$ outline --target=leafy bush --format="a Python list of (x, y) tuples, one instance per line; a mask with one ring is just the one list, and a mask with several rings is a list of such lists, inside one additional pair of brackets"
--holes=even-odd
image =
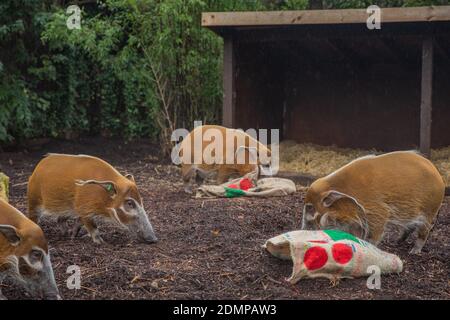
[[(3, 0), (0, 5), (0, 143), (16, 143), (34, 137), (61, 137), (72, 138), (82, 134), (100, 134), (108, 136), (139, 137), (149, 137), (167, 146), (169, 134), (176, 127), (192, 127), (194, 120), (201, 120), (206, 123), (218, 122), (221, 115), (222, 85), (222, 39), (199, 25), (202, 11), (230, 11), (306, 9), (309, 0), (106, 0), (95, 3), (87, 2), (83, 7), (81, 29), (69, 30), (66, 26), (68, 1), (40, 0)], [(446, 0), (382, 0), (373, 2), (381, 6), (403, 6), (433, 4), (448, 4)], [(323, 0), (323, 8), (367, 7), (372, 1), (362, 0)]]

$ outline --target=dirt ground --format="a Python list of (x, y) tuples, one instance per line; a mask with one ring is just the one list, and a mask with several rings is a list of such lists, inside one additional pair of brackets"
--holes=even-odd
[[(369, 290), (366, 286), (366, 279), (346, 279), (334, 286), (326, 279), (302, 280), (293, 286), (285, 281), (291, 271), (291, 263), (273, 258), (260, 247), (267, 238), (299, 228), (304, 192), (298, 192), (292, 196), (264, 199), (234, 199), (202, 200), (193, 198), (183, 192), (179, 170), (160, 157), (157, 148), (143, 141), (126, 143), (101, 139), (88, 139), (75, 142), (53, 141), (38, 149), (8, 151), (0, 153), (0, 171), (4, 171), (11, 179), (10, 202), (24, 212), (26, 211), (26, 182), (34, 167), (46, 152), (90, 154), (101, 157), (115, 166), (123, 173), (133, 173), (140, 188), (148, 214), (160, 240), (157, 244), (140, 244), (114, 225), (105, 224), (99, 227), (107, 244), (98, 246), (87, 237), (71, 240), (61, 235), (55, 221), (43, 220), (42, 225), (50, 243), (53, 266), (58, 285), (65, 299), (450, 299), (450, 198), (446, 198), (437, 222), (420, 256), (407, 255), (413, 240), (399, 247), (395, 245), (396, 233), (389, 233), (380, 248), (399, 255), (404, 262), (404, 272), (398, 275), (382, 276), (381, 290)], [(70, 290), (66, 288), (67, 267), (74, 264), (80, 265), (82, 274), (82, 289)], [(10, 299), (23, 299), (28, 297), (21, 290), (6, 282), (2, 288), (4, 295)]]

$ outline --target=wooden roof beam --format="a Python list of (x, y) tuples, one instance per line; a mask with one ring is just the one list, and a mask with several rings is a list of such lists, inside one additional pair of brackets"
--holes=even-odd
[[(361, 23), (365, 24), (369, 15), (365, 9), (342, 9), (338, 10), (309, 10), (287, 11), (266, 11), (244, 12), (208, 12), (202, 13), (202, 26), (211, 28), (222, 27), (255, 26), (305, 25), (322, 24), (346, 24)], [(405, 22), (420, 22), (443, 21), (450, 21), (450, 6), (427, 6), (423, 7), (381, 8), (382, 23)]]

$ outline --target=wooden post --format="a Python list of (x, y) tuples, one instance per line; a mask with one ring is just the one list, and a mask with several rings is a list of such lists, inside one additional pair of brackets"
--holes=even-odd
[(420, 134), (420, 149), (421, 153), (430, 158), (431, 133), (432, 111), (432, 106), (433, 60), (433, 40), (430, 36), (423, 40), (422, 53), (422, 70), (421, 89)]
[(235, 98), (234, 100), (235, 92), (235, 61), (234, 54), (233, 37), (230, 35), (226, 35), (224, 38), (224, 53), (223, 60), (224, 58), (223, 67), (223, 94), (224, 92), (223, 101), (223, 118), (222, 122), (225, 127), (234, 128), (235, 124)]

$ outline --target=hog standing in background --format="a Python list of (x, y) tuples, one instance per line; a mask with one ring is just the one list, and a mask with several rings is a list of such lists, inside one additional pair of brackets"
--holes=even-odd
[[(11, 276), (17, 282), (23, 286), (33, 297), (45, 299), (60, 299), (50, 259), (47, 241), (41, 228), (16, 209), (0, 198), (0, 285), (5, 277)], [(1, 286), (0, 289), (0, 300), (5, 299), (1, 292)]]
[(418, 230), (418, 237), (410, 253), (419, 253), (424, 245), (444, 198), (445, 186), (444, 182), (438, 171), (430, 161), (415, 152), (405, 151), (400, 151), (377, 156), (367, 156), (355, 160), (325, 177), (316, 180), (307, 191), (303, 213), (302, 229), (328, 229), (337, 228), (354, 234), (359, 237), (368, 239), (376, 245), (382, 238), (387, 222), (403, 227), (403, 233), (400, 238), (400, 242), (406, 240), (413, 231)]
[[(241, 177), (248, 173), (259, 170), (259, 165), (270, 165), (271, 159), (271, 153), (270, 149), (243, 131), (216, 125), (205, 125), (197, 127), (185, 137), (180, 146), (179, 153), (181, 164), (182, 175), (186, 192), (191, 194), (192, 190), (191, 181), (195, 178), (200, 184), (207, 178), (213, 177), (215, 174), (215, 179), (218, 184), (224, 183), (234, 176)], [(218, 134), (223, 143), (217, 145), (215, 152), (205, 152), (205, 149), (210, 148), (216, 142), (210, 140), (211, 136), (214, 132)], [(195, 143), (196, 135), (200, 136), (200, 143), (197, 151)], [(240, 163), (237, 160), (240, 156), (244, 161)], [(200, 155), (202, 158), (196, 159), (194, 155)], [(231, 158), (232, 162), (227, 162), (227, 157)], [(227, 135), (232, 139), (227, 142)], [(222, 161), (215, 161), (218, 159)]]
[[(29, 217), (37, 223), (41, 214), (57, 215), (63, 232), (67, 231), (66, 220), (72, 216), (78, 217), (80, 222), (84, 225), (95, 243), (103, 242), (93, 219), (95, 215), (112, 219), (135, 235), (140, 240), (148, 243), (157, 242), (152, 226), (144, 209), (142, 199), (132, 175), (123, 176), (108, 163), (98, 158), (82, 155), (70, 155), (50, 154), (38, 164), (29, 180), (28, 189), (28, 209)], [(72, 233), (72, 237), (76, 236), (82, 224), (77, 223)]]

